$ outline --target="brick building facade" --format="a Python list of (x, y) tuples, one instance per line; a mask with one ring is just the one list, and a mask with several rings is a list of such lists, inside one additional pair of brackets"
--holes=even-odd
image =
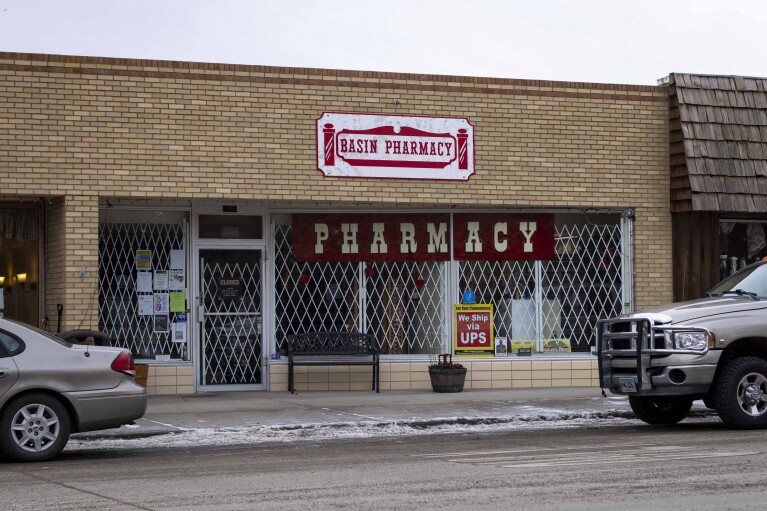
[[(3, 206), (11, 210), (25, 204), (41, 211), (40, 260), (37, 295), (45, 328), (56, 331), (61, 306), (60, 328), (114, 329), (113, 313), (134, 326), (116, 336), (149, 364), (151, 393), (182, 393), (222, 387), (285, 390), (287, 386), (285, 359), (272, 359), (280, 350), (281, 292), (288, 304), (297, 276), (279, 266), (279, 231), (292, 213), (376, 213), (531, 212), (555, 215), (575, 245), (585, 232), (600, 233), (603, 221), (617, 229), (621, 262), (611, 269), (620, 274), (615, 289), (622, 310), (639, 309), (672, 300), (672, 261), (669, 168), (668, 93), (664, 87), (617, 85), (304, 69), (64, 56), (0, 53), (0, 172)], [(475, 174), (467, 181), (329, 178), (317, 170), (316, 121), (324, 112), (467, 118), (474, 127)], [(104, 256), (130, 231), (167, 225), (151, 215), (175, 219), (180, 240), (162, 257), (165, 267), (171, 250), (183, 250), (187, 324), (183, 343), (161, 342), (136, 312), (136, 267), (124, 261), (141, 245), (123, 245), (123, 258), (107, 264)], [(258, 325), (227, 322), (225, 327), (260, 336), (258, 348), (225, 346), (220, 355), (205, 355), (205, 332), (197, 299), (205, 293), (202, 256), (222, 248), (258, 250)], [(469, 368), (467, 388), (596, 385), (595, 361), (583, 344), (579, 353), (465, 360)], [(414, 350), (407, 333), (382, 363), (382, 389), (429, 387), (425, 349)], [(344, 367), (323, 368), (297, 374), (299, 389), (361, 389), (369, 385), (369, 376)], [(437, 297), (445, 311), (458, 300), (460, 263), (450, 261), (433, 279), (450, 291)], [(206, 380), (205, 363), (259, 366), (247, 381)], [(216, 225), (235, 215), (263, 221), (263, 231), (243, 240), (243, 225)], [(328, 288), (345, 293), (362, 272), (352, 267), (350, 277), (338, 277)], [(439, 351), (451, 349), (451, 322), (446, 316), (440, 329)], [(592, 319), (605, 313), (598, 293), (587, 298)], [(581, 270), (577, 265), (566, 285), (583, 284), (578, 271), (605, 277), (598, 269)], [(537, 285), (545, 279), (545, 265), (532, 266), (528, 273)], [(481, 269), (495, 286), (507, 270)], [(200, 218), (220, 229), (206, 242)], [(369, 309), (382, 332), (392, 321)], [(317, 281), (336, 270), (308, 270)], [(557, 302), (556, 316), (565, 317), (564, 304)], [(161, 228), (149, 244), (166, 239)], [(588, 230), (574, 236), (569, 225)], [(6, 264), (7, 279), (18, 272)], [(381, 290), (405, 289), (399, 283)]]

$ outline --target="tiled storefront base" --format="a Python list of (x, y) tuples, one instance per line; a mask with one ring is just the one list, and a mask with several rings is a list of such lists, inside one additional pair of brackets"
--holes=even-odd
[[(464, 389), (571, 387), (598, 386), (598, 371), (596, 359), (568, 360), (535, 360), (515, 361), (507, 360), (461, 361), (468, 369)], [(299, 366), (295, 368), (295, 390), (339, 391), (348, 390), (370, 390), (372, 382), (371, 368), (364, 366)], [(381, 363), (380, 390), (431, 390), (427, 362), (419, 363)], [(286, 363), (270, 365), (270, 391), (287, 391), (288, 368)]]
[(189, 364), (178, 366), (149, 366), (147, 389), (149, 395), (188, 394), (193, 393), (193, 367)]
[[(464, 389), (492, 389), (567, 387), (585, 387), (598, 385), (598, 371), (596, 359), (573, 359), (569, 360), (494, 360), (460, 361), (468, 370)], [(295, 368), (295, 388), (300, 391), (335, 391), (368, 390), (372, 388), (372, 369), (365, 366), (300, 366)], [(428, 363), (388, 362), (381, 364), (380, 390), (430, 390), (431, 386), (428, 371)], [(193, 369), (191, 365), (177, 366), (150, 366), (147, 387), (149, 395), (188, 394), (193, 393)], [(288, 391), (288, 365), (283, 362), (269, 365), (270, 382), (269, 391)]]

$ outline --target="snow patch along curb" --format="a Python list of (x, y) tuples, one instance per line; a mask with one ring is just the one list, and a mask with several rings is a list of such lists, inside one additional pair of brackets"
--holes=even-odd
[[(551, 428), (586, 427), (592, 428), (612, 425), (641, 424), (632, 412), (624, 410), (607, 410), (572, 412), (559, 410), (547, 411), (537, 408), (534, 413), (509, 416), (495, 416), (415, 418), (403, 420), (318, 423), (212, 428), (153, 430), (142, 431), (138, 428), (128, 428), (106, 432), (96, 432), (72, 438), (66, 448), (67, 451), (102, 449), (210, 446), (271, 443), (284, 443), (298, 441), (319, 441), (339, 439), (360, 439), (387, 436), (422, 435), (460, 433), (472, 433)], [(716, 415), (708, 410), (693, 410), (687, 420), (709, 420)]]

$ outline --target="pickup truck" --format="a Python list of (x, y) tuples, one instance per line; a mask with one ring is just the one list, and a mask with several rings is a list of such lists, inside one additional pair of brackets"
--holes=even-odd
[(758, 429), (767, 427), (767, 261), (761, 261), (745, 268), (725, 279), (700, 299), (664, 306), (597, 322), (596, 351), (599, 361), (599, 375), (601, 387), (615, 394), (628, 395), (631, 408), (642, 421), (651, 424), (674, 424), (686, 418), (694, 400), (702, 400), (707, 407), (714, 409), (725, 424), (736, 429)]

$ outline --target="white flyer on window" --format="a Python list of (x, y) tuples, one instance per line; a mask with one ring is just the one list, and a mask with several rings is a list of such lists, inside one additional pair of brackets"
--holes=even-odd
[(187, 339), (186, 338), (186, 323), (172, 323), (172, 342), (177, 343), (186, 343)]
[(185, 270), (185, 252), (182, 248), (181, 250), (170, 250), (170, 269), (181, 270)]
[(168, 280), (168, 270), (154, 270), (154, 290), (158, 290), (163, 291), (168, 290), (169, 283)]
[(150, 293), (153, 291), (152, 286), (152, 272), (146, 271), (138, 271), (137, 276), (136, 289), (138, 293)]
[(185, 290), (185, 271), (182, 269), (172, 269), (168, 271), (169, 277), (169, 290)]
[(139, 315), (144, 316), (153, 315), (154, 300), (152, 295), (138, 295), (138, 307)]

